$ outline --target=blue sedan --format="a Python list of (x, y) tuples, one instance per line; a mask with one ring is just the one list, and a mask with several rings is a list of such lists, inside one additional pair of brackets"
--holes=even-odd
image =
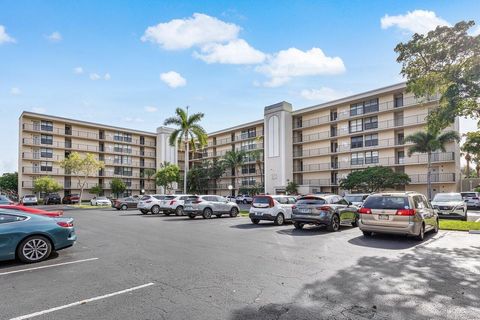
[(48, 258), (52, 252), (73, 246), (77, 238), (75, 232), (72, 218), (53, 218), (32, 214), (25, 213), (14, 210), (0, 209), (0, 261), (5, 260), (11, 260), (17, 258), (23, 262), (28, 263), (39, 262)]

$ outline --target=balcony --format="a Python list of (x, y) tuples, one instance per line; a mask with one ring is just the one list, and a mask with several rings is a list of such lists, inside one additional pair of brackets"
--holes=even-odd
[[(456, 174), (454, 173), (432, 173), (431, 176), (431, 182), (434, 183), (455, 183), (456, 181)], [(411, 174), (413, 175), (409, 175), (409, 176), (411, 180), (410, 184), (426, 184), (427, 182), (427, 174)]]

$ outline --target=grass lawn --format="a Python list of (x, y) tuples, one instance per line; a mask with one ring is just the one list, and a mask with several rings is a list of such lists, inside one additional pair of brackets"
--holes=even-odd
[(476, 230), (480, 230), (480, 222), (467, 221), (451, 220), (440, 220), (440, 229), (443, 230), (454, 230), (463, 231)]
[(108, 208), (111, 206), (93, 206), (89, 204), (77, 204), (73, 205), (69, 205), (72, 207), (80, 209), (95, 209), (104, 208)]
[(240, 216), (244, 217), (248, 217), (249, 215), (249, 211), (245, 210), (241, 210), (240, 212)]

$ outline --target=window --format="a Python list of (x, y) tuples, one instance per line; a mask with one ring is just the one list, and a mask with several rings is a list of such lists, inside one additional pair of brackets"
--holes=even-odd
[(354, 136), (356, 137), (351, 137), (351, 148), (359, 148), (363, 147), (363, 136)]
[(365, 147), (376, 146), (378, 145), (378, 134), (368, 134), (370, 135), (365, 135)]
[(364, 129), (366, 130), (378, 128), (378, 117), (376, 116), (372, 116), (374, 117), (369, 117), (364, 119)]
[(349, 127), (350, 133), (359, 132), (361, 132), (363, 129), (363, 123), (362, 119), (359, 119), (355, 120), (351, 120), (349, 123)]
[(365, 101), (364, 106), (364, 113), (377, 112), (379, 111), (379, 107), (378, 98), (374, 98), (376, 99), (373, 99)]
[(394, 107), (396, 108), (398, 107), (402, 107), (403, 105), (403, 95), (401, 92), (400, 94), (396, 94), (394, 97)]
[(256, 165), (254, 164), (249, 164), (251, 165), (246, 165), (242, 166), (242, 174), (254, 174), (256, 171), (256, 167), (255, 169)]
[(255, 128), (251, 128), (247, 130), (242, 130), (241, 135), (241, 139), (253, 138), (256, 137), (256, 130)]
[(351, 158), (351, 165), (362, 165), (363, 163), (363, 156), (364, 156), (362, 152), (357, 152), (359, 153), (352, 153)]
[(114, 170), (114, 174), (116, 175), (131, 176), (133, 175), (131, 167), (115, 167)]
[(359, 103), (353, 104), (350, 106), (350, 116), (354, 116), (363, 114), (364, 107), (363, 106), (363, 102)]
[(370, 152), (365, 152), (365, 164), (379, 163), (378, 151), (368, 151)]
[(132, 153), (132, 150), (131, 146), (119, 144), (115, 144), (114, 147), (114, 152), (127, 153)]
[(397, 164), (404, 164), (405, 156), (405, 152), (403, 151), (397, 151)]
[(41, 143), (44, 144), (52, 145), (53, 143), (53, 136), (51, 135), (46, 135), (42, 134), (41, 137)]
[(119, 141), (132, 142), (132, 137), (130, 133), (116, 132), (114, 134), (114, 141)]
[(251, 177), (247, 177), (249, 178), (243, 178), (242, 181), (242, 186), (252, 186), (256, 184), (256, 182), (255, 178)]
[(340, 199), (336, 199), (338, 200), (334, 203), (337, 204), (343, 205), (347, 205), (349, 204), (345, 199), (341, 198)]
[(46, 158), (53, 158), (53, 150), (50, 148), (41, 148), (41, 157)]
[(53, 131), (53, 123), (50, 121), (46, 121), (42, 120), (41, 123), (41, 130), (44, 131)]
[(13, 215), (5, 214), (0, 214), (0, 224), (4, 223), (8, 223), (20, 221), (26, 220), (26, 217)]
[(131, 187), (132, 185), (132, 180), (130, 179), (125, 179), (123, 180), (125, 184), (127, 187)]
[(51, 172), (53, 169), (53, 162), (47, 161), (42, 161), (41, 163), (40, 170), (43, 171)]

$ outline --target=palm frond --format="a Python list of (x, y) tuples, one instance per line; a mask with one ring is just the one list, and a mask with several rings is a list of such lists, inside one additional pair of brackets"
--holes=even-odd
[(176, 129), (170, 134), (169, 138), (169, 142), (170, 146), (175, 146), (177, 145), (177, 141), (180, 135), (181, 138), (181, 129)]
[(194, 113), (196, 114), (189, 115), (189, 116), (186, 122), (189, 125), (187, 126), (191, 126), (198, 123), (203, 119), (204, 115), (204, 113)]

